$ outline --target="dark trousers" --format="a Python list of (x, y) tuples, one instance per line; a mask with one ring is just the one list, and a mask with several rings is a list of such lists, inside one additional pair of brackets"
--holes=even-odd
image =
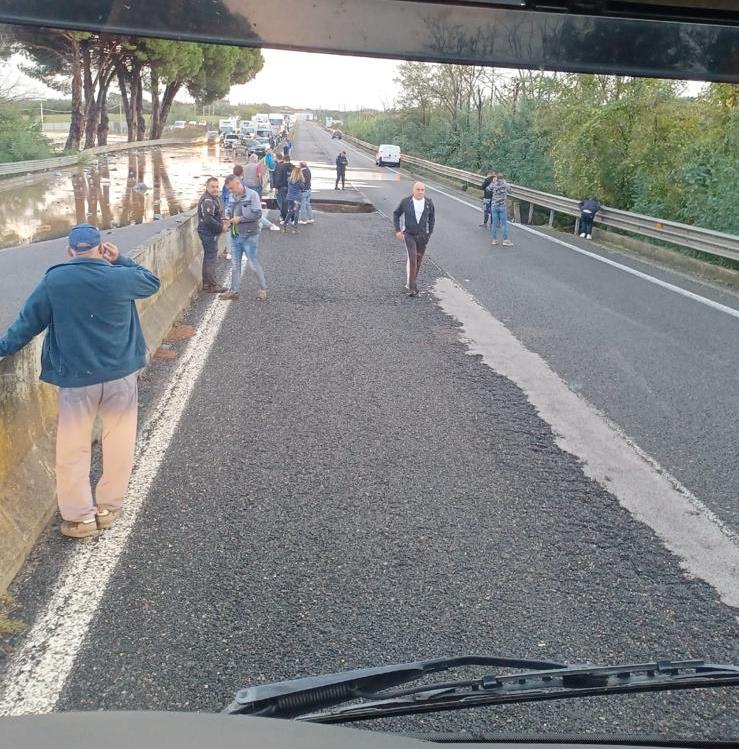
[(483, 199), (483, 222), (486, 226), (488, 223), (488, 221), (491, 221), (491, 205), (492, 201), (489, 199)]
[(346, 172), (345, 168), (340, 168), (342, 169), (337, 169), (337, 175), (335, 189), (338, 189), (339, 183), (341, 180), (342, 189), (346, 188), (345, 187), (345, 178)]
[(404, 236), (408, 256), (407, 267), (407, 286), (410, 291), (417, 291), (416, 279), (421, 265), (429, 238), (429, 235), (411, 235), (406, 233)]
[(285, 201), (287, 203), (286, 224), (293, 223), (293, 225), (297, 226), (299, 221), (299, 214), (301, 202), (300, 198), (296, 199), (288, 199), (286, 196)]
[(204, 286), (219, 286), (215, 273), (218, 249), (217, 244), (217, 235), (210, 234), (199, 230), (198, 232), (203, 248), (202, 282)]
[(280, 211), (280, 215), (283, 221), (285, 221), (289, 207), (287, 199), (287, 187), (280, 187), (277, 191), (276, 196), (276, 200), (278, 207)]
[(587, 235), (592, 234), (592, 231), (594, 215), (591, 213), (581, 213), (580, 222), (580, 233), (584, 233)]

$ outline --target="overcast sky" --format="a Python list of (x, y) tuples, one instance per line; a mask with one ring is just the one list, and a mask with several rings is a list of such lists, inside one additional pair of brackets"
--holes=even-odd
[[(398, 88), (394, 82), (399, 61), (393, 60), (264, 49), (265, 65), (255, 78), (247, 84), (232, 87), (229, 99), (234, 104), (265, 102), (274, 106), (289, 106), (299, 108), (355, 109), (365, 107), (380, 109), (391, 107), (398, 93)], [(0, 66), (0, 77), (5, 81), (17, 81), (19, 90), (24, 91), (29, 95), (54, 97), (59, 95), (20, 73), (17, 68), (18, 56), (14, 56), (10, 63)], [(686, 93), (693, 96), (701, 89), (701, 83), (689, 83)], [(191, 100), (186, 94), (179, 94), (178, 99)]]
[[(393, 81), (398, 61), (264, 49), (265, 65), (251, 82), (231, 88), (230, 99), (233, 104), (265, 102), (276, 105), (304, 108), (353, 109), (363, 107), (384, 108), (392, 105), (398, 90)], [(20, 56), (14, 56), (10, 63), (0, 68), (0, 75), (5, 80), (18, 81), (19, 88), (29, 95), (55, 97), (59, 95), (20, 73), (17, 67)], [(189, 96), (180, 94), (177, 99), (188, 100)]]

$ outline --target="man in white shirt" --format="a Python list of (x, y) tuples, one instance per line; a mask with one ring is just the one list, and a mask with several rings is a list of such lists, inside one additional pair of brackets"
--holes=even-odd
[[(393, 218), (396, 236), (400, 240), (405, 242), (408, 255), (406, 288), (410, 297), (414, 297), (418, 295), (416, 279), (427, 245), (435, 226), (435, 208), (432, 200), (425, 195), (425, 185), (421, 182), (416, 182), (413, 186), (411, 195), (403, 199), (393, 213)], [(401, 229), (401, 218), (403, 225)]]

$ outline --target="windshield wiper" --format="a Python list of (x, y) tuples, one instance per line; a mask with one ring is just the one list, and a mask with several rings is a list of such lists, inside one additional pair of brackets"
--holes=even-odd
[[(298, 719), (322, 723), (339, 723), (385, 717), (468, 708), (482, 705), (503, 704), (640, 692), (731, 686), (739, 686), (739, 666), (710, 664), (700, 660), (678, 661), (662, 660), (650, 663), (603, 666), (576, 665), (520, 659), (479, 656), (463, 656), (350, 671), (250, 687), (239, 691), (234, 702), (223, 712)], [(425, 676), (462, 667), (475, 665), (527, 669), (523, 672), (508, 674), (490, 674), (476, 678), (429, 684), (411, 688), (389, 691), (393, 687), (415, 681)], [(366, 700), (328, 712), (328, 708), (358, 700)]]

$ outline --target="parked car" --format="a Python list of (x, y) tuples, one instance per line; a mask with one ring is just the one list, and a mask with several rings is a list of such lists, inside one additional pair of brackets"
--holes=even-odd
[(238, 133), (231, 132), (224, 135), (223, 140), (223, 147), (226, 149), (231, 149), (235, 147), (240, 141)]
[(249, 141), (248, 141), (246, 145), (248, 154), (255, 153), (260, 159), (265, 155), (268, 144), (266, 144), (262, 141), (254, 139)]
[(206, 133), (206, 138), (209, 143), (212, 142), (218, 141), (220, 136), (219, 131), (215, 130), (208, 130)]
[(172, 126), (173, 129), (184, 129), (187, 125), (186, 121), (175, 121)]
[(337, 129), (332, 132), (332, 139), (342, 139), (343, 137), (343, 133), (339, 130)]
[(401, 152), (399, 146), (388, 144), (381, 144), (378, 148), (376, 156), (376, 164), (381, 167), (387, 165), (395, 166), (396, 167), (400, 165)]

